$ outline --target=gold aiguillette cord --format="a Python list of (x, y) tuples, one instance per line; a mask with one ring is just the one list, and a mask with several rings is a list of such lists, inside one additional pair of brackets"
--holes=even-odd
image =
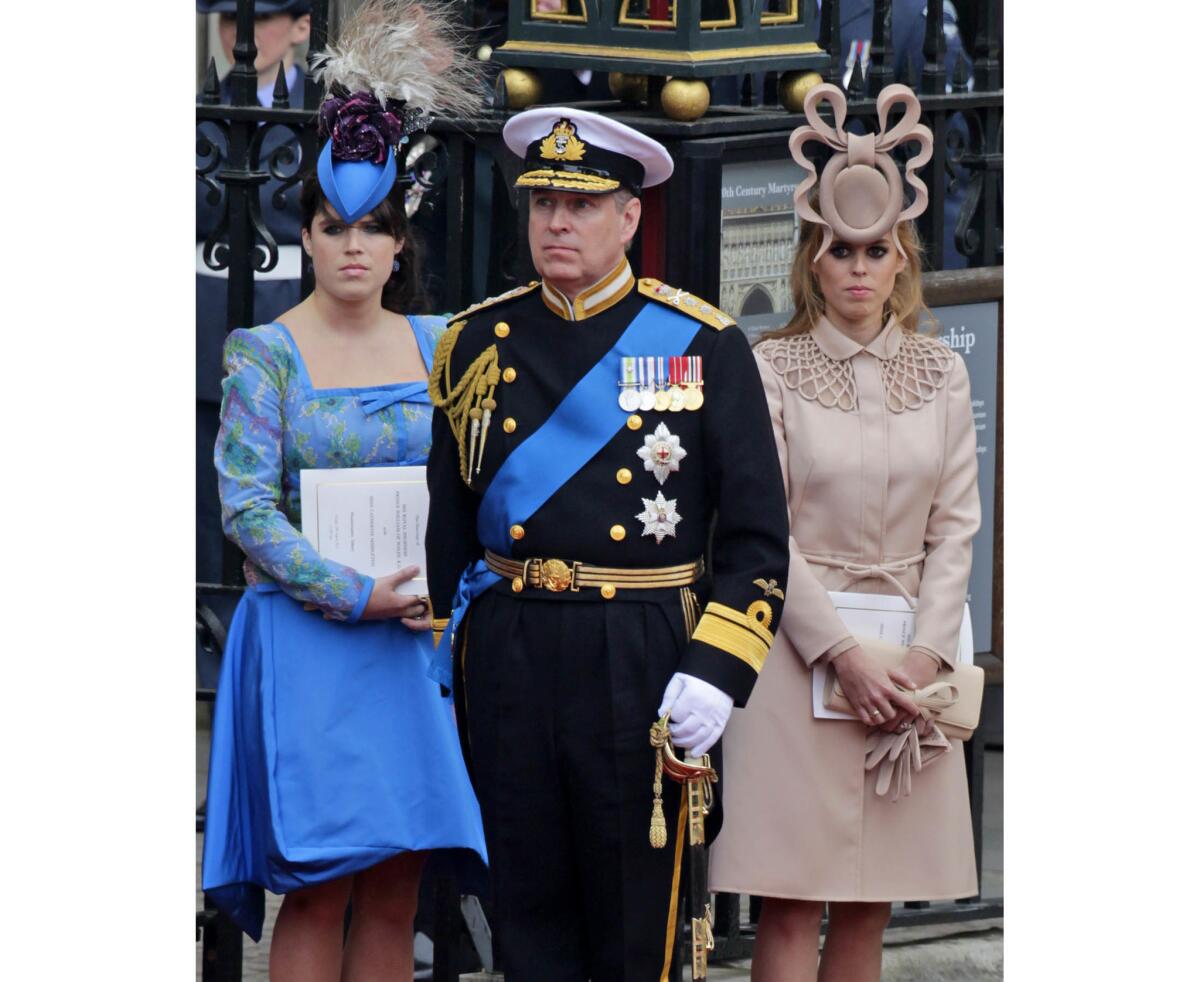
[(465, 320), (451, 326), (438, 344), (429, 383), (430, 398), (433, 405), (445, 412), (459, 449), (460, 471), (464, 483), (470, 485), (473, 476), (479, 472), (492, 412), (496, 407), (494, 392), (500, 376), (497, 347), (492, 344), (479, 354), (453, 386), (449, 385), (449, 370), (450, 354), (464, 325)]

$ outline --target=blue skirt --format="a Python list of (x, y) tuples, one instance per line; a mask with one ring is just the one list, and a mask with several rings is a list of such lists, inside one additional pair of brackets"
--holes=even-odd
[(209, 768), (202, 885), (215, 904), (257, 942), (262, 934), (265, 889), (281, 893), (352, 874), (405, 851), (451, 849), (470, 850), (487, 862), (479, 809), (463, 761), (452, 713), (452, 702), (426, 674), (431, 653), (430, 634), (415, 635), (396, 620), (347, 623), (326, 620), (272, 586), (247, 589), (231, 623), (216, 698)]

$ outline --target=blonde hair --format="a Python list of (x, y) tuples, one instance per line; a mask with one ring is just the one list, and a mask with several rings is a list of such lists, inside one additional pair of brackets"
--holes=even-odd
[[(812, 267), (822, 239), (822, 226), (802, 221), (800, 240), (792, 265), (790, 280), (794, 309), (793, 317), (783, 328), (764, 333), (759, 340), (786, 337), (811, 331), (825, 312), (825, 301)], [(936, 332), (936, 325), (924, 300), (921, 276), (923, 250), (914, 223), (907, 221), (897, 226), (897, 236), (907, 261), (904, 268), (897, 274), (892, 292), (884, 306), (884, 322), (894, 315), (906, 333), (917, 333), (922, 311), (928, 317), (932, 330)]]

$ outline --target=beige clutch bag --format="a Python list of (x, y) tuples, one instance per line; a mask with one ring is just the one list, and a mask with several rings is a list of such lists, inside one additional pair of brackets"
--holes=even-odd
[[(971, 738), (978, 724), (982, 700), (984, 681), (984, 669), (975, 665), (957, 665), (953, 670), (942, 668), (932, 683), (912, 695), (927, 719), (932, 719), (946, 737), (963, 740)], [(859, 643), (866, 653), (887, 668), (899, 667), (908, 651), (905, 647), (875, 640), (860, 639)], [(822, 703), (828, 709), (852, 713), (852, 708), (837, 680), (836, 671), (828, 671)]]

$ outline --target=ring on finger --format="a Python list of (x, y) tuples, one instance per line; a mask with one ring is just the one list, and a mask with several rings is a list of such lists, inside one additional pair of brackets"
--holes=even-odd
[(874, 717), (877, 716), (882, 716), (882, 712), (876, 708), (877, 709), (872, 709), (870, 715)]

